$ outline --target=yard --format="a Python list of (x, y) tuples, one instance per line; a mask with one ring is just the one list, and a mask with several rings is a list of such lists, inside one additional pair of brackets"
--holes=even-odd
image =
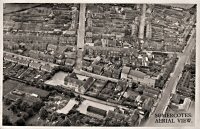
[(68, 77), (68, 73), (66, 73), (61, 71), (57, 73), (56, 73), (51, 79), (46, 81), (45, 84), (54, 85), (55, 86), (59, 85), (63, 85), (66, 86), (64, 83), (64, 79), (67, 75)]
[(12, 80), (8, 80), (4, 82), (3, 85), (3, 95), (5, 95), (11, 91), (17, 88), (21, 89), (19, 88), (21, 84), (22, 86), (23, 84), (23, 83), (16, 81)]

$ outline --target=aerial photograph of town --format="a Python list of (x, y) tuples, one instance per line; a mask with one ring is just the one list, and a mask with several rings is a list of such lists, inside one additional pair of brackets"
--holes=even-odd
[(3, 63), (2, 126), (74, 126), (125, 127), (168, 126), (193, 126), (195, 121), (195, 106), (196, 32), (197, 4), (151, 4), (143, 3), (139, 4), (129, 3), (127, 4), (117, 3), (13, 3), (3, 3)]

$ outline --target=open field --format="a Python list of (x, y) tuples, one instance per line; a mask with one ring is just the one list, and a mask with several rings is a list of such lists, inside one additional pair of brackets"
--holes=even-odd
[(64, 83), (64, 79), (67, 75), (68, 77), (68, 73), (63, 72), (59, 72), (55, 74), (51, 79), (46, 81), (45, 83), (47, 84), (54, 85), (66, 85)]

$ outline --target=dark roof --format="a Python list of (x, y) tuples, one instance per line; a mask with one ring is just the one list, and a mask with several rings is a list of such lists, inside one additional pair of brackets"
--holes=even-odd
[(121, 70), (119, 69), (113, 69), (112, 77), (115, 78), (119, 79), (120, 78)]
[(91, 86), (95, 79), (91, 77), (89, 77), (86, 81), (84, 85), (83, 86), (86, 90)]
[(74, 83), (79, 86), (81, 86), (85, 83), (81, 80), (79, 80), (71, 77), (67, 77), (67, 82), (72, 83)]
[(139, 118), (139, 115), (137, 114), (135, 114), (131, 116), (131, 118), (132, 122), (136, 122)]
[(110, 110), (109, 109), (107, 117), (108, 116), (110, 118), (114, 118), (115, 116), (115, 112)]
[(133, 91), (130, 89), (128, 89), (127, 92), (127, 96), (130, 97), (135, 97), (136, 98), (139, 94), (137, 92)]
[(98, 65), (93, 65), (94, 73), (96, 74), (100, 74), (101, 70), (102, 72), (103, 67)]
[(82, 63), (83, 66), (88, 66), (86, 67), (90, 66), (91, 62), (83, 60)]
[(127, 81), (123, 80), (119, 80), (116, 87), (118, 89), (123, 88), (121, 89), (125, 89), (127, 84)]
[(131, 75), (138, 78), (142, 78), (143, 79), (146, 74), (140, 71), (135, 70), (131, 70), (129, 74), (130, 75)]
[(90, 106), (88, 106), (87, 110), (88, 112), (92, 112), (92, 113), (100, 115), (105, 117), (107, 113), (107, 111), (102, 109)]
[(112, 71), (108, 69), (109, 70), (104, 70), (103, 75), (103, 76), (110, 77), (111, 77), (112, 73)]

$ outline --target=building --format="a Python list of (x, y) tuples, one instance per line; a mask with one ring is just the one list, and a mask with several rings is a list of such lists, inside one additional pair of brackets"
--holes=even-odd
[(57, 50), (57, 46), (52, 44), (48, 44), (47, 49), (49, 51), (56, 51)]
[(144, 104), (143, 102), (142, 108), (145, 112), (146, 111), (150, 112), (152, 107), (153, 107), (153, 103), (154, 105), (153, 100), (154, 99), (148, 98), (146, 100), (145, 98)]
[(113, 78), (119, 79), (120, 78), (121, 70), (119, 69), (113, 69), (112, 75), (112, 79)]
[(106, 117), (107, 113), (107, 111), (102, 109), (91, 106), (88, 106), (87, 109), (87, 115), (100, 119), (104, 119), (102, 118)]
[(108, 77), (112, 77), (112, 70), (110, 69), (104, 69), (103, 74), (101, 75)]
[(64, 54), (65, 50), (66, 52), (67, 46), (58, 46), (58, 50), (56, 52), (59, 54)]
[(116, 90), (121, 92), (122, 91), (126, 89), (127, 85), (127, 81), (123, 80), (119, 80), (116, 86)]
[(48, 64), (44, 64), (46, 65), (41, 66), (41, 70), (48, 72), (51, 72), (53, 69), (53, 67)]
[(151, 39), (152, 37), (152, 27), (150, 22), (148, 22), (146, 28), (146, 37), (147, 39)]
[(39, 58), (39, 51), (34, 50), (30, 50), (29, 53), (29, 57), (37, 59)]
[(80, 93), (84, 94), (90, 86), (94, 83), (95, 79), (91, 77), (89, 77), (86, 81), (84, 85), (80, 86), (79, 91)]
[(67, 88), (75, 90), (77, 92), (79, 92), (79, 87), (83, 86), (84, 85), (84, 81), (78, 80), (78, 79), (67, 76), (65, 79), (65, 83), (67, 86)]
[(66, 59), (65, 61), (65, 65), (70, 66), (74, 66), (75, 64), (75, 60), (73, 59)]
[(63, 33), (64, 35), (73, 36), (76, 34), (76, 31), (72, 31), (66, 30), (67, 31), (63, 31)]
[(29, 66), (29, 62), (31, 62), (25, 59), (21, 58), (20, 60), (19, 58), (18, 64), (26, 66)]
[(133, 36), (137, 34), (138, 32), (138, 26), (134, 23), (132, 24), (131, 25), (131, 35)]
[(76, 56), (76, 52), (64, 52), (65, 58), (76, 59), (77, 55)]
[(92, 65), (93, 73), (100, 75), (103, 69), (103, 67), (98, 65)]
[(131, 70), (128, 76), (128, 78), (132, 80), (132, 81), (136, 83), (140, 82), (140, 84), (149, 86), (154, 87), (156, 79), (157, 78), (153, 78), (140, 71), (135, 70)]
[(121, 78), (127, 79), (128, 78), (129, 70), (130, 72), (130, 67), (124, 66), (123, 66), (121, 74)]
[(33, 61), (33, 62), (30, 63), (29, 66), (30, 67), (35, 69), (40, 70), (40, 69), (42, 65), (39, 63)]
[(14, 56), (14, 55), (5, 54), (4, 57), (5, 60), (16, 63), (17, 61), (18, 63), (18, 59), (15, 57)]

